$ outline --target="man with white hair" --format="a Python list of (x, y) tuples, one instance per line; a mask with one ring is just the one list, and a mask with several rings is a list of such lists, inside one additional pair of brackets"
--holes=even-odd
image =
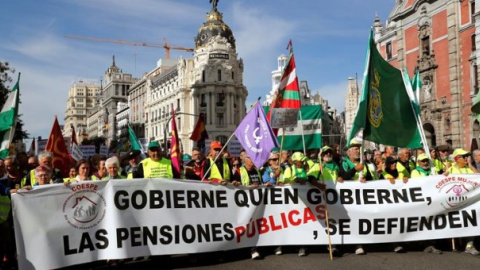
[(472, 156), (473, 160), (471, 162), (471, 166), (472, 170), (476, 173), (480, 173), (480, 149), (477, 149), (472, 152)]
[[(51, 152), (47, 151), (43, 151), (38, 155), (39, 165), (44, 166), (51, 168), (52, 168), (51, 181), (54, 183), (63, 183), (63, 177), (60, 170), (57, 169), (53, 167), (53, 155)], [(22, 187), (27, 186), (31, 186), (35, 185), (36, 181), (35, 179), (34, 170), (30, 170), (30, 171), (22, 180)]]

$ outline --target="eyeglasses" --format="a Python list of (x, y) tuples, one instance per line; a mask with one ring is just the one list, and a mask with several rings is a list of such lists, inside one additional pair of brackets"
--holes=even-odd
[(278, 161), (280, 159), (276, 158), (274, 159), (269, 159), (273, 161)]
[(213, 150), (219, 152), (217, 151), (221, 151), (221, 148), (214, 148)]
[(425, 160), (419, 160), (419, 162), (428, 162), (430, 160), (427, 159), (423, 159)]

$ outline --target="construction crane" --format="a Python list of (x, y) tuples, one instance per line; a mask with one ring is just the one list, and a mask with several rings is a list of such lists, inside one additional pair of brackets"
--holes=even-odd
[(170, 51), (171, 49), (176, 50), (180, 50), (189, 52), (193, 52), (194, 50), (193, 48), (189, 48), (176, 46), (172, 46), (168, 44), (166, 38), (164, 38), (164, 42), (163, 44), (159, 44), (143, 42), (135, 42), (123, 40), (117, 40), (102, 38), (88, 37), (84, 36), (70, 35), (66, 35), (65, 38), (77, 39), (93, 41), (100, 42), (104, 42), (121, 44), (133, 46), (143, 46), (147, 47), (164, 48), (165, 52), (165, 57), (166, 59), (170, 59)]

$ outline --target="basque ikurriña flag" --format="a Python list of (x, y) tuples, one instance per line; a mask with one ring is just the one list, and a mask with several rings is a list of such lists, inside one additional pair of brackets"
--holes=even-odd
[(270, 109), (267, 115), (267, 118), (270, 122), (270, 113), (272, 109), (279, 108), (283, 108), (300, 109), (301, 105), (298, 79), (296, 71), (296, 67), (293, 50), (292, 43), (290, 40), (288, 47), (290, 50), (289, 58), (286, 62), (278, 87), (273, 100), (270, 106)]
[(248, 113), (236, 129), (234, 133), (238, 140), (246, 151), (247, 154), (258, 169), (268, 160), (272, 148), (278, 147), (278, 142), (267, 120), (263, 109), (259, 102), (256, 102), (255, 106)]

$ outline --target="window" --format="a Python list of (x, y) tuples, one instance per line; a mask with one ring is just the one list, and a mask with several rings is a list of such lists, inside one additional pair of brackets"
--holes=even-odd
[(223, 113), (217, 113), (217, 117), (216, 122), (217, 126), (222, 127), (224, 126), (224, 120)]
[(473, 23), (474, 23), (475, 6), (475, 1), (472, 0), (470, 3), (470, 22)]
[(218, 80), (219, 82), (222, 81), (221, 74), (221, 69), (218, 69), (217, 72)]
[(386, 56), (387, 60), (392, 58), (392, 44), (391, 42), (387, 42), (386, 47)]
[(476, 50), (476, 34), (472, 34), (471, 37), (471, 44), (472, 48), (471, 50), (472, 52)]
[(180, 99), (177, 99), (177, 110), (180, 110)]
[(233, 70), (232, 73), (232, 80), (236, 79), (235, 78)]
[(205, 78), (206, 80), (205, 75), (205, 70), (203, 70), (202, 73), (202, 82), (205, 82)]

